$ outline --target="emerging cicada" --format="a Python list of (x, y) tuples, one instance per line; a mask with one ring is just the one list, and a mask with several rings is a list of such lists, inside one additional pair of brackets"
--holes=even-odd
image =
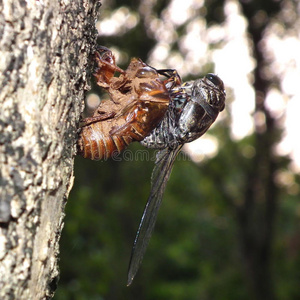
[(218, 115), (225, 107), (225, 99), (226, 95), (223, 82), (219, 77), (213, 74), (208, 74), (204, 78), (182, 84), (180, 77), (175, 70), (158, 70), (159, 73), (170, 78), (165, 81), (171, 97), (171, 101), (168, 109), (163, 119), (160, 123), (140, 144), (150, 148), (161, 149), (157, 155), (154, 169), (152, 173), (151, 184), (151, 190), (136, 236), (132, 250), (128, 273), (128, 285), (130, 285), (141, 263), (151, 236), (155, 224), (165, 188), (177, 155), (185, 143), (193, 141), (203, 135), (213, 123), (216, 119)]
[[(108, 91), (111, 99), (100, 103), (93, 116), (83, 120), (78, 145), (78, 153), (87, 158), (96, 159), (107, 159), (115, 152), (119, 153), (130, 143), (134, 141), (140, 141), (145, 147), (159, 149), (151, 179), (151, 191), (135, 238), (130, 261), (128, 275), (128, 285), (130, 285), (141, 263), (154, 228), (164, 191), (177, 155), (185, 143), (193, 141), (203, 135), (213, 123), (224, 108), (226, 95), (223, 82), (219, 77), (213, 74), (208, 74), (204, 78), (193, 81), (182, 83), (181, 79), (176, 70), (157, 70), (144, 63), (139, 59), (132, 59), (128, 67), (125, 71), (116, 66), (114, 57), (111, 51), (103, 46), (96, 53), (96, 60), (98, 67), (95, 76), (97, 80), (97, 84)], [(114, 77), (115, 72), (120, 72), (120, 77)], [(160, 75), (166, 76), (165, 80), (160, 80)]]
[[(104, 47), (100, 47), (95, 56), (96, 62), (98, 67), (94, 75), (97, 81), (97, 84), (107, 90), (110, 96), (110, 100), (102, 102), (91, 117), (84, 119), (81, 125), (81, 130), (78, 142), (78, 153), (87, 158), (97, 160), (106, 159), (112, 156), (114, 152), (120, 153), (130, 143), (134, 141), (142, 141), (155, 128), (162, 119), (168, 108), (170, 97), (169, 93), (164, 83), (159, 79), (159, 75), (157, 71), (146, 64), (139, 59), (133, 58), (125, 71), (116, 66), (114, 57), (111, 51)], [(120, 72), (120, 77), (114, 77), (115, 72)]]

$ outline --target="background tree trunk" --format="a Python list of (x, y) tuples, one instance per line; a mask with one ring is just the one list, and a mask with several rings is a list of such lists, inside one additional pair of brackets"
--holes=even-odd
[(274, 237), (274, 222), (277, 212), (280, 192), (279, 187), (276, 183), (275, 174), (280, 168), (280, 161), (274, 153), (274, 145), (280, 141), (281, 132), (275, 118), (270, 113), (265, 104), (266, 97), (273, 83), (274, 82), (264, 79), (263, 68), (268, 65), (266, 59), (264, 51), (261, 46), (265, 39), (264, 34), (272, 19), (268, 18), (259, 25), (255, 21), (255, 16), (261, 11), (269, 10), (269, 15), (274, 16), (280, 11), (280, 3), (270, 1), (266, 1), (262, 4), (242, 3), (243, 12), (248, 21), (248, 32), (252, 39), (253, 45), (252, 49), (256, 64), (254, 71), (254, 80), (253, 87), (255, 91), (255, 115), (263, 115), (265, 120), (263, 124), (255, 123), (255, 129), (254, 142), (256, 152), (253, 158), (253, 168), (248, 172), (244, 194), (243, 204), (236, 207), (237, 219), (239, 226), (241, 251), (245, 267), (245, 272), (249, 286), (253, 298), (265, 300), (267, 299), (272, 300), (277, 298), (274, 293), (273, 276), (271, 268), (273, 243)]
[(89, 65), (89, 58), (95, 43), (96, 33), (94, 25), (99, 5), (98, 0), (68, 1), (39, 1), (5, 0), (0, 2), (0, 86), (0, 101), (1, 105), (0, 116), (0, 200), (0, 299), (50, 299), (55, 291), (58, 275), (57, 259), (59, 251), (58, 244), (63, 224), (65, 202), (72, 184), (73, 158), (75, 147), (77, 126), (83, 102), (84, 90), (88, 88), (87, 81), (87, 70), (91, 69)]

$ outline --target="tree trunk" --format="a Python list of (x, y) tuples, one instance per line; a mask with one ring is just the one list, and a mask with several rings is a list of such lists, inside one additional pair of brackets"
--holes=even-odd
[(59, 251), (58, 243), (63, 225), (64, 210), (65, 202), (72, 185), (73, 157), (75, 150), (76, 133), (84, 95), (84, 90), (88, 88), (87, 79), (87, 70), (91, 70), (89, 57), (95, 44), (96, 32), (94, 25), (99, 5), (98, 0), (52, 1), (48, 0), (42, 1), (5, 0), (0, 2), (0, 101), (1, 105), (0, 116), (0, 288), (0, 299), (50, 299), (54, 293), (59, 273), (57, 263)]
[[(264, 31), (272, 20), (270, 16), (275, 16), (280, 10), (280, 2), (270, 1), (258, 2), (254, 3), (250, 2), (241, 3), (244, 14), (248, 21), (248, 32), (252, 39), (252, 48), (253, 56), (256, 61), (256, 67), (254, 70), (254, 81), (253, 85), (255, 92), (255, 114), (263, 115), (265, 120), (263, 124), (259, 123), (255, 124), (255, 148), (256, 152), (253, 158), (252, 170), (247, 174), (246, 185), (244, 192), (244, 200), (243, 205), (237, 208), (237, 216), (239, 224), (241, 248), (249, 286), (251, 293), (251, 298), (259, 300), (272, 300), (277, 299), (274, 290), (274, 285), (271, 267), (272, 257), (272, 248), (274, 237), (274, 221), (276, 217), (277, 209), (279, 198), (279, 187), (276, 185), (275, 178), (276, 171), (281, 167), (278, 159), (273, 152), (274, 147), (280, 140), (281, 133), (275, 119), (272, 117), (265, 104), (265, 99), (268, 92), (273, 83), (263, 78), (263, 68), (268, 65), (261, 44), (264, 40)], [(261, 11), (266, 11), (267, 18), (261, 24), (255, 23), (255, 17)]]

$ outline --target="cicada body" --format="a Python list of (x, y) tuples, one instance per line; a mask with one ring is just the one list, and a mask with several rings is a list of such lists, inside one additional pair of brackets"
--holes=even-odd
[[(144, 210), (134, 243), (131, 256), (128, 273), (128, 286), (132, 283), (141, 263), (154, 228), (158, 213), (166, 186), (168, 180), (177, 155), (185, 143), (193, 141), (203, 135), (213, 123), (216, 119), (220, 111), (224, 109), (226, 95), (223, 82), (219, 77), (213, 74), (208, 74), (204, 78), (182, 84), (179, 75), (174, 71), (170, 70), (169, 74), (170, 78), (165, 83), (168, 88), (171, 99), (169, 107), (163, 119), (160, 123), (140, 144), (150, 148), (160, 149), (157, 155), (154, 169), (152, 173), (151, 184), (151, 191)], [(157, 72), (168, 75), (164, 69)]]
[[(113, 55), (109, 49), (101, 47), (99, 52), (96, 53), (96, 60), (98, 67), (94, 75), (97, 80), (97, 84), (107, 90), (111, 99), (101, 103), (92, 116), (83, 120), (78, 143), (78, 153), (84, 157), (96, 160), (107, 159), (116, 153), (118, 154), (125, 149), (128, 144), (134, 141), (142, 141), (155, 128), (162, 119), (168, 108), (170, 97), (169, 93), (164, 83), (159, 79), (159, 75), (157, 71), (146, 64), (139, 59), (133, 58), (125, 72), (115, 65), (115, 60)], [(120, 72), (120, 77), (114, 77), (114, 72)]]
[(140, 144), (149, 148), (162, 149), (168, 147), (173, 148), (181, 144), (193, 141), (203, 135), (213, 123), (216, 119), (219, 113), (224, 109), (226, 96), (222, 80), (217, 76), (213, 74), (207, 74), (204, 78), (174, 86), (169, 91), (171, 99), (170, 106), (165, 116), (161, 122)]

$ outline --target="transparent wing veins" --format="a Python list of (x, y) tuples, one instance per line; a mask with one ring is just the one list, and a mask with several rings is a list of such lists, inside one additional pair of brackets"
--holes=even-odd
[(167, 148), (159, 151), (157, 155), (154, 169), (152, 173), (151, 182), (151, 191), (148, 199), (141, 219), (132, 250), (128, 273), (128, 278), (127, 285), (129, 286), (132, 282), (140, 266), (147, 247), (151, 237), (152, 232), (154, 228), (164, 192), (174, 163), (177, 155), (183, 146), (180, 145), (173, 149)]

